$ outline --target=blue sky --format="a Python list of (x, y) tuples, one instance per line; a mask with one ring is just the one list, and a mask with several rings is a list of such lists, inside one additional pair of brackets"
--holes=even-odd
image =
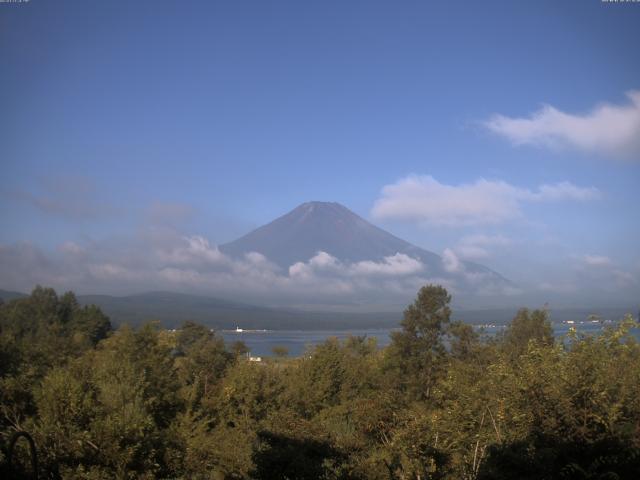
[[(202, 237), (212, 245), (227, 242), (309, 200), (337, 201), (384, 228), (424, 248), (482, 262), (519, 283), (571, 294), (604, 282), (628, 301), (640, 293), (640, 261), (637, 189), (640, 182), (640, 96), (629, 92), (640, 91), (640, 3), (604, 3), (599, 0), (507, 2), (345, 1), (301, 2), (227, 1), (31, 2), (0, 5), (0, 192), (4, 227), (0, 230), (0, 253), (13, 260), (4, 262), (0, 288), (25, 288), (31, 281), (50, 281), (62, 288), (108, 289), (109, 285), (69, 279), (59, 272), (37, 275), (69, 245), (76, 245), (95, 263), (118, 265), (151, 229)], [(28, 258), (18, 265), (16, 249)]]

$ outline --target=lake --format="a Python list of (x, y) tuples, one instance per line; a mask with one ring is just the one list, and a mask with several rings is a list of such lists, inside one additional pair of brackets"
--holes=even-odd
[[(328, 338), (335, 337), (341, 340), (350, 336), (365, 336), (369, 338), (376, 338), (379, 347), (387, 346), (390, 342), (390, 333), (396, 329), (384, 329), (323, 330), (314, 331), (288, 330), (246, 331), (241, 332), (229, 331), (218, 331), (227, 343), (232, 343), (236, 341), (243, 341), (250, 350), (252, 356), (272, 356), (272, 347), (281, 346), (288, 348), (289, 356), (301, 356), (308, 347), (322, 343)], [(575, 324), (560, 323), (552, 325), (556, 336), (566, 335), (571, 327), (575, 327), (580, 333), (591, 334), (600, 332), (603, 327), (600, 323), (583, 323)], [(495, 334), (502, 330), (505, 326), (497, 325), (484, 326), (485, 333), (489, 335)], [(636, 330), (633, 334), (640, 339), (640, 331)]]

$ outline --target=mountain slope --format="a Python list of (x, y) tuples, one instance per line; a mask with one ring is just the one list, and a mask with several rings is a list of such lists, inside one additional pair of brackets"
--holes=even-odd
[[(220, 246), (220, 251), (237, 258), (248, 252), (259, 252), (284, 269), (299, 261), (307, 261), (321, 250), (328, 253), (342, 261), (355, 262), (368, 260), (379, 261), (386, 257), (401, 253), (420, 260), (427, 268), (428, 275), (435, 278), (451, 278), (460, 276), (444, 268), (443, 260), (439, 255), (411, 244), (368, 222), (345, 207), (337, 203), (321, 202), (306, 202), (290, 212), (234, 241)], [(485, 266), (470, 262), (461, 262), (466, 273), (486, 275), (493, 282), (508, 284), (506, 279)]]
[(338, 203), (318, 202), (309, 202), (301, 205), (290, 212), (230, 243), (219, 246), (222, 252), (234, 256), (238, 256), (251, 251), (257, 251), (282, 267), (287, 267), (298, 261), (305, 261), (312, 257), (319, 251), (324, 251), (344, 261), (380, 260), (386, 256), (410, 252), (423, 255), (428, 258), (438, 259), (437, 255), (417, 248), (368, 222)]

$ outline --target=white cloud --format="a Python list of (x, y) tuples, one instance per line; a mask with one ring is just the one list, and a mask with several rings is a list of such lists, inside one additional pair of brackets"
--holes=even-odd
[(443, 266), (445, 270), (450, 273), (456, 273), (460, 272), (464, 270), (464, 266), (462, 262), (458, 258), (454, 251), (448, 248), (443, 251), (442, 258)]
[(632, 158), (640, 161), (640, 91), (631, 91), (626, 94), (630, 102), (624, 105), (601, 104), (588, 113), (584, 115), (565, 113), (548, 104), (528, 118), (517, 118), (494, 114), (484, 125), (491, 131), (507, 138), (515, 145), (532, 145), (553, 148), (571, 147), (586, 152)]
[(313, 257), (306, 262), (297, 262), (289, 267), (289, 276), (293, 278), (308, 279), (314, 277), (317, 273), (331, 271), (341, 271), (341, 266), (338, 260), (334, 257), (326, 252), (320, 251)]
[(405, 254), (397, 253), (395, 255), (385, 257), (381, 262), (369, 261), (364, 261), (349, 263), (340, 262), (339, 260), (326, 252), (320, 251), (313, 257), (306, 262), (298, 262), (288, 268), (290, 277), (305, 278), (310, 278), (312, 275), (329, 273), (345, 277), (368, 277), (391, 276), (401, 276), (414, 275), (422, 272), (426, 269), (422, 262)]
[(280, 269), (276, 264), (270, 261), (267, 257), (260, 253), (256, 252), (249, 252), (244, 255), (244, 258), (247, 264), (271, 271), (276, 271)]
[[(441, 256), (443, 269), (450, 274), (455, 275), (456, 278), (465, 285), (468, 291), (473, 291), (476, 296), (507, 296), (520, 295), (523, 291), (513, 285), (506, 284), (498, 280), (493, 272), (489, 271), (475, 271), (468, 269), (463, 260), (459, 257), (455, 251), (449, 248), (445, 248)], [(486, 236), (477, 236), (489, 242), (491, 237)]]
[(405, 254), (397, 253), (395, 255), (385, 257), (382, 262), (366, 261), (358, 262), (352, 265), (349, 270), (351, 274), (360, 275), (384, 275), (388, 276), (403, 275), (412, 275), (420, 273), (425, 270), (425, 266), (420, 261)]
[(0, 287), (29, 292), (37, 282), (62, 290), (72, 289), (80, 293), (100, 293), (123, 294), (134, 291), (157, 290), (181, 291), (227, 297), (261, 298), (268, 302), (313, 301), (343, 301), (346, 295), (362, 301), (378, 301), (385, 297), (408, 301), (421, 286), (433, 280), (425, 276), (426, 269), (420, 260), (398, 253), (376, 261), (343, 262), (325, 252), (319, 252), (305, 262), (299, 262), (284, 270), (258, 252), (250, 252), (239, 258), (233, 258), (226, 255), (202, 236), (181, 236), (172, 231), (152, 229), (144, 234), (132, 238), (85, 244), (66, 242), (52, 252), (45, 252), (29, 244), (0, 246)]
[(600, 267), (605, 266), (609, 266), (613, 263), (609, 257), (598, 255), (592, 255), (586, 254), (583, 258), (585, 264), (589, 266)]
[(582, 201), (587, 201), (600, 198), (601, 194), (595, 187), (579, 187), (567, 181), (563, 181), (556, 184), (544, 184), (540, 186), (537, 192), (523, 193), (523, 199), (529, 199), (532, 201), (538, 201), (542, 202), (567, 200)]
[(393, 184), (383, 186), (382, 195), (375, 203), (371, 213), (377, 219), (394, 219), (414, 221), (445, 226), (460, 226), (490, 224), (498, 224), (521, 217), (521, 205), (526, 202), (546, 202), (566, 200), (583, 201), (599, 198), (600, 193), (595, 187), (584, 188), (576, 186), (569, 182), (542, 185), (535, 191), (511, 185), (503, 181), (493, 181), (480, 178), (471, 184), (449, 185), (441, 183), (431, 176), (411, 175)]
[(454, 249), (457, 254), (464, 259), (473, 260), (488, 258), (490, 255), (490, 249), (497, 247), (506, 247), (512, 244), (512, 240), (502, 235), (473, 234), (462, 237)]
[(119, 264), (113, 263), (104, 263), (100, 264), (88, 264), (88, 272), (96, 279), (101, 280), (131, 281), (136, 279), (143, 273)]
[(86, 253), (85, 249), (76, 243), (71, 241), (68, 241), (58, 246), (58, 250), (63, 253), (74, 256), (80, 255), (84, 255)]
[[(503, 248), (514, 241), (503, 236), (476, 233), (462, 238), (459, 245), (443, 250), (441, 266), (433, 265), (433, 271), (418, 259), (398, 253), (379, 260), (352, 262), (342, 261), (325, 252), (319, 252), (308, 260), (294, 264), (288, 269), (281, 269), (260, 253), (252, 252), (238, 258), (227, 257), (203, 236), (181, 236), (173, 232), (153, 230), (152, 234), (105, 241), (71, 243), (47, 253), (30, 244), (0, 245), (0, 288), (29, 292), (38, 283), (54, 287), (60, 291), (71, 289), (81, 293), (127, 294), (135, 291), (168, 290), (239, 299), (253, 303), (265, 303), (281, 305), (323, 303), (339, 304), (344, 302), (375, 303), (403, 303), (411, 300), (421, 286), (431, 283), (443, 284), (458, 300), (474, 302), (482, 296), (488, 299), (522, 292), (500, 281), (492, 272), (475, 269), (464, 261), (458, 246), (465, 245), (486, 249)], [(591, 300), (594, 294), (625, 296), (636, 299), (640, 283), (639, 270), (624, 269), (600, 255), (582, 255), (571, 256), (575, 269), (568, 269), (564, 279), (557, 272), (549, 272), (539, 290), (587, 296)], [(575, 285), (574, 291), (567, 288), (569, 284)]]
[(331, 270), (331, 271), (339, 269), (340, 267), (339, 261), (334, 257), (326, 252), (320, 251), (313, 257), (309, 261), (309, 265), (315, 269), (324, 270)]
[(182, 237), (182, 241), (163, 248), (158, 248), (156, 252), (159, 260), (174, 266), (192, 266), (200, 268), (207, 268), (213, 266), (225, 266), (229, 265), (229, 260), (223, 253), (218, 250), (217, 246), (211, 246), (206, 238), (197, 235), (189, 237)]
[(579, 255), (572, 256), (575, 263), (575, 272), (582, 282), (589, 282), (604, 291), (610, 291), (617, 288), (623, 288), (636, 287), (640, 282), (638, 276), (628, 271), (621, 268), (608, 256), (591, 254)]

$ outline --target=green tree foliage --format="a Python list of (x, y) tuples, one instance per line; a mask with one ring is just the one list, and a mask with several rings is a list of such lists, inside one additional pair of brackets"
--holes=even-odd
[(520, 310), (503, 335), (487, 340), (467, 324), (450, 321), (450, 295), (440, 286), (425, 286), (405, 312), (401, 325), (388, 348), (379, 349), (374, 338), (350, 337), (341, 342), (333, 337), (296, 358), (267, 359), (261, 363), (247, 361), (244, 345), (226, 346), (221, 338), (207, 328), (188, 321), (177, 331), (163, 330), (151, 323), (134, 330), (125, 326), (112, 333), (108, 319), (94, 306), (81, 307), (71, 292), (58, 297), (53, 290), (37, 286), (30, 297), (0, 304), (0, 472), (4, 473), (7, 439), (16, 430), (28, 430), (37, 442), (42, 478), (98, 479), (171, 478), (218, 479), (310, 479), (423, 480), (640, 478), (640, 346), (631, 332), (639, 325), (630, 317), (592, 337), (573, 332), (556, 342), (546, 312)]
[(444, 370), (446, 355), (446, 350), (443, 342), (450, 319), (451, 311), (449, 307), (451, 297), (446, 290), (440, 286), (429, 285), (421, 288), (415, 301), (405, 311), (401, 323), (402, 331), (392, 333), (392, 340), (388, 353), (388, 365), (392, 374), (402, 381), (397, 387), (405, 389), (414, 399), (421, 400), (429, 398), (431, 390)]
[(201, 404), (210, 401), (216, 385), (225, 370), (235, 358), (235, 354), (227, 351), (223, 340), (205, 327), (191, 322), (185, 322), (177, 335), (174, 351), (176, 372), (181, 385), (183, 397), (188, 400), (190, 408), (199, 408)]
[(567, 345), (546, 346), (535, 342), (530, 343), (527, 352), (520, 357), (520, 364), (509, 363), (504, 359), (501, 368), (506, 374), (502, 384), (512, 384), (505, 399), (513, 413), (519, 415), (519, 422), (511, 426), (512, 432), (508, 441), (490, 446), (488, 457), (478, 478), (636, 478), (640, 473), (640, 449), (638, 397), (640, 393), (640, 347), (629, 330), (637, 324), (628, 316), (618, 327), (605, 330), (600, 336), (580, 336), (574, 330), (566, 340)]
[(1, 409), (0, 428), (19, 428), (26, 417), (35, 415), (34, 393), (45, 375), (52, 368), (64, 365), (95, 346), (98, 341), (107, 337), (111, 331), (111, 325), (108, 318), (95, 306), (80, 307), (74, 294), (69, 291), (59, 298), (53, 289), (37, 286), (28, 297), (14, 300), (0, 305), (0, 405)]
[(526, 352), (529, 342), (535, 342), (544, 345), (552, 345), (554, 342), (554, 336), (552, 327), (549, 321), (547, 312), (543, 310), (534, 310), (532, 312), (525, 308), (520, 310), (507, 328), (504, 334), (504, 349), (513, 359)]

